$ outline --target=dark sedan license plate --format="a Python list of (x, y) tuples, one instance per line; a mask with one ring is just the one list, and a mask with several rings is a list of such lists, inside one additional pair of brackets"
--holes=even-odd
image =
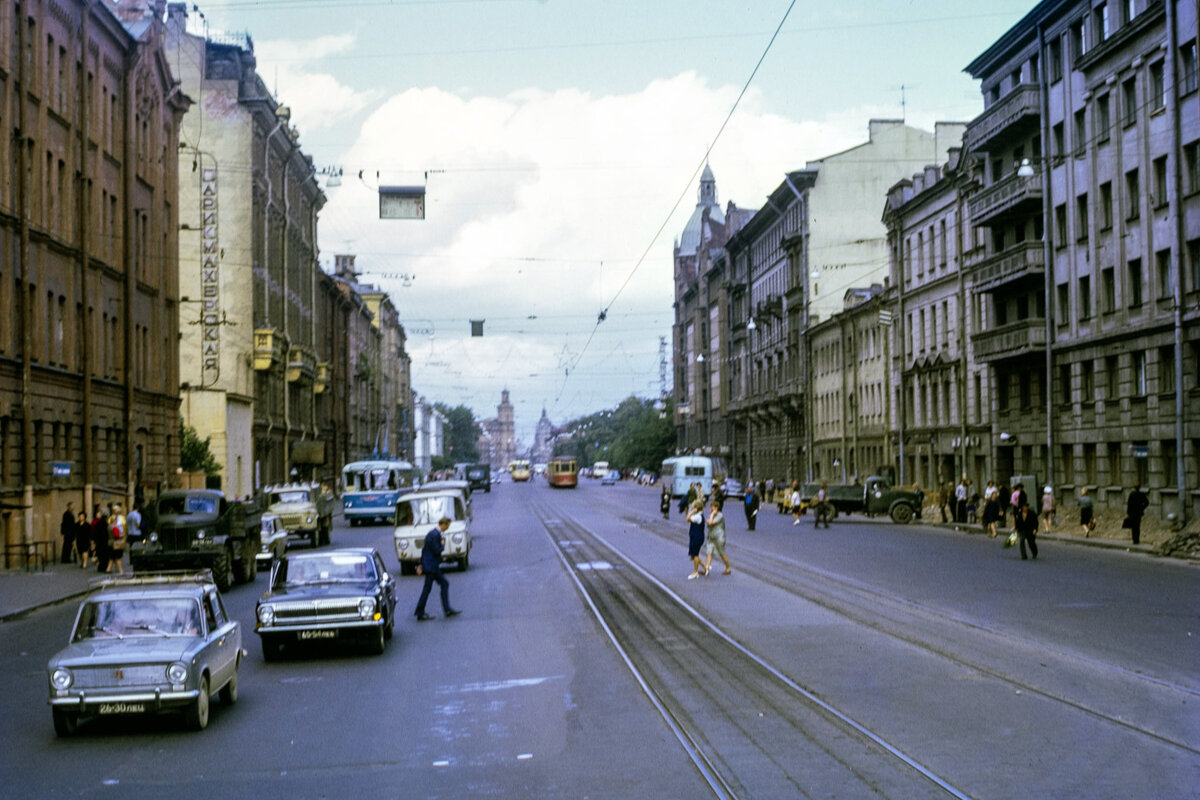
[(98, 706), (98, 713), (101, 715), (120, 714), (143, 713), (146, 709), (145, 703), (130, 703), (118, 702), (116, 703), (103, 703)]
[(301, 640), (326, 639), (334, 639), (337, 635), (337, 631), (332, 629), (319, 630), (300, 631), (297, 637)]

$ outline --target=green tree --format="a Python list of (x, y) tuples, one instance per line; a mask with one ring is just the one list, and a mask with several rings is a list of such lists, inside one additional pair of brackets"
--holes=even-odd
[(672, 454), (676, 435), (670, 419), (661, 419), (654, 401), (630, 396), (614, 409), (598, 412), (577, 419), (564, 426), (573, 433), (555, 443), (555, 455), (571, 455), (576, 457), (582, 466), (588, 466), (598, 461), (608, 461), (612, 467), (625, 470), (630, 469), (658, 470), (663, 460)]
[(181, 427), (180, 439), (181, 445), (181, 456), (180, 465), (183, 470), (189, 472), (202, 471), (210, 477), (219, 474), (222, 468), (213, 455), (210, 448), (211, 436), (201, 440), (196, 430), (192, 427), (185, 424), (181, 418), (180, 423)]
[[(472, 410), (463, 405), (452, 408), (440, 402), (433, 406), (446, 417), (446, 432), (445, 437), (446, 451), (443, 457), (433, 459), (433, 469), (445, 469), (456, 463), (473, 463), (479, 461), (478, 440), (481, 430)], [(439, 460), (443, 462), (441, 466), (438, 465)]]

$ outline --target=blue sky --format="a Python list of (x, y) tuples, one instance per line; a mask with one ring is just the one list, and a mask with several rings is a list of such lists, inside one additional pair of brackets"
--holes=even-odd
[[(629, 395), (658, 396), (659, 336), (671, 337), (672, 245), (696, 202), (696, 175), (708, 148), (788, 8), (790, 0), (744, 2), (584, 0), (228, 0), (198, 5), (211, 31), (248, 31), (255, 43), (260, 74), (292, 112), (302, 145), (318, 166), (343, 169), (343, 185), (330, 188), (319, 226), (323, 265), (330, 268), (334, 253), (354, 252), (365, 280), (388, 289), (409, 331), (416, 391), (434, 401), (469, 405), (482, 418), (493, 416), (503, 388), (511, 390), (519, 436), (528, 444), (543, 407), (555, 423), (613, 406)], [(1034, 6), (1028, 2), (966, 3), (943, 0), (823, 3), (798, 0), (710, 158), (721, 200), (756, 209), (789, 169), (863, 141), (871, 117), (899, 118), (931, 131), (934, 120), (969, 120), (983, 108), (977, 86), (961, 70)], [(425, 221), (379, 221), (376, 194), (379, 184), (426, 184), (428, 212)], [(486, 319), (484, 338), (469, 337), (469, 319)]]

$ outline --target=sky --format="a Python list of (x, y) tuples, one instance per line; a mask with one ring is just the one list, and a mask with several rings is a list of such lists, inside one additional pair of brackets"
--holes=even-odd
[[(519, 439), (528, 446), (543, 408), (555, 424), (614, 407), (629, 395), (658, 398), (662, 357), (670, 393), (674, 244), (696, 204), (699, 174), (707, 158), (715, 176), (719, 202), (757, 209), (787, 171), (865, 141), (870, 118), (899, 118), (932, 132), (934, 121), (968, 121), (983, 109), (979, 88), (962, 69), (1033, 8), (1033, 0), (960, 3), (956, 0), (752, 0), (212, 0), (189, 10), (193, 32), (247, 32), (253, 40), (260, 75), (291, 113), (302, 147), (321, 172), (341, 173), (340, 185), (324, 184), (328, 200), (317, 223), (322, 267), (331, 272), (335, 254), (354, 253), (361, 280), (388, 290), (406, 329), (415, 391), (429, 401), (470, 407), (480, 419), (494, 417), (503, 389), (509, 389)], [(379, 220), (378, 187), (425, 186), (425, 220)], [(483, 337), (472, 337), (470, 320), (483, 320)]]

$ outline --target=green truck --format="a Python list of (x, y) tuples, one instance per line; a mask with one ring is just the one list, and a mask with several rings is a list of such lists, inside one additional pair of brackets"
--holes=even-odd
[[(869, 476), (864, 483), (826, 485), (826, 499), (833, 507), (832, 519), (840, 513), (845, 514), (856, 513), (868, 516), (887, 515), (896, 523), (905, 524), (921, 516), (923, 494), (920, 490), (894, 487), (884, 478), (879, 476)], [(815, 506), (817, 494), (822, 484), (805, 484), (800, 487), (802, 506), (811, 509)]]
[(261, 518), (263, 511), (261, 498), (245, 501), (228, 500), (219, 490), (173, 490), (162, 493), (145, 511), (142, 540), (131, 543), (130, 562), (135, 571), (211, 569), (215, 584), (223, 593), (235, 582), (253, 582), (257, 573), (256, 556), (261, 548)]

